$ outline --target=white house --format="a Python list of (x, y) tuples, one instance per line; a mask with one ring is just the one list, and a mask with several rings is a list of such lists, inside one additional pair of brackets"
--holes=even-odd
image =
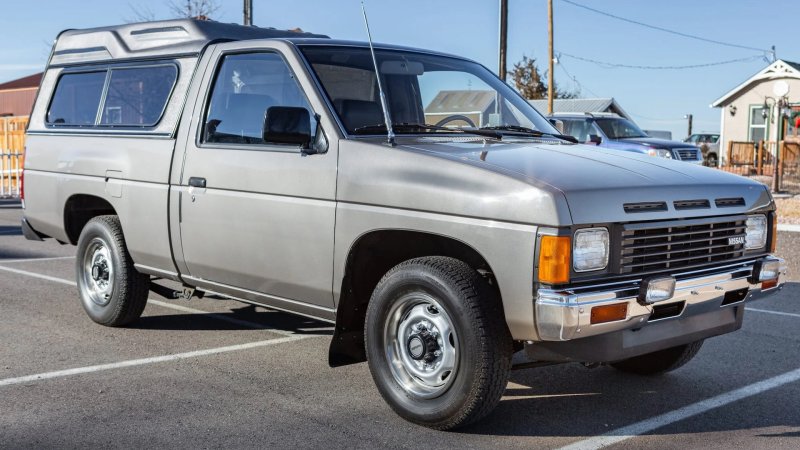
[(791, 140), (797, 135), (796, 120), (800, 113), (800, 64), (784, 60), (777, 60), (766, 67), (712, 103), (712, 107), (720, 108), (721, 124), (720, 149), (724, 160), (729, 141), (745, 142), (780, 141), (789, 135)]

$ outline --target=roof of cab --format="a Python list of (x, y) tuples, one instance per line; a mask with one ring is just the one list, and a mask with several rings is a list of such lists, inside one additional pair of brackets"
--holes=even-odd
[(209, 42), (275, 38), (327, 38), (327, 36), (303, 32), (224, 23), (192, 19), (179, 19), (138, 23), (78, 30), (67, 30), (61, 33), (56, 40), (50, 66), (61, 66), (119, 60), (190, 55), (198, 55)]

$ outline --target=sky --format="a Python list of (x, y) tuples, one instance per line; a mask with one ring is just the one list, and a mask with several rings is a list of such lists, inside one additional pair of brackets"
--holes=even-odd
[[(674, 139), (687, 136), (686, 114), (694, 115), (694, 131), (719, 132), (720, 110), (708, 107), (712, 102), (766, 66), (765, 51), (739, 48), (691, 39), (636, 25), (580, 8), (563, 0), (554, 0), (554, 45), (558, 62), (554, 71), (557, 85), (568, 90), (580, 90), (581, 97), (614, 97), (642, 128), (672, 131)], [(800, 42), (794, 30), (800, 13), (800, 0), (681, 0), (659, 1), (625, 0), (569, 0), (620, 17), (721, 42), (767, 50), (775, 44), (778, 58), (800, 62)], [(366, 0), (374, 41), (424, 48), (465, 56), (498, 71), (499, 0)], [(53, 38), (63, 29), (102, 26), (135, 21), (137, 11), (151, 12), (157, 19), (170, 18), (169, 0), (47, 0), (15, 2), (0, 17), (0, 83), (43, 70)], [(287, 29), (296, 27), (342, 39), (365, 40), (359, 0), (254, 0), (254, 25)], [(536, 59), (543, 70), (547, 64), (547, 0), (509, 0), (508, 69), (525, 55)], [(242, 22), (242, 0), (218, 0), (220, 8), (213, 18), (223, 22)], [(747, 59), (734, 63), (682, 70), (649, 70), (615, 67), (582, 60), (573, 57), (634, 66), (683, 66)]]

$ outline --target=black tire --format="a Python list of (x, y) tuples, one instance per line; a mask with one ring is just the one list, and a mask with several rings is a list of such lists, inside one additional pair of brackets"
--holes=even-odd
[(709, 154), (706, 159), (706, 165), (709, 167), (717, 167), (718, 165), (718, 160), (716, 155), (714, 154)]
[(618, 362), (612, 363), (611, 366), (620, 371), (641, 375), (660, 375), (678, 369), (687, 363), (696, 356), (703, 344), (703, 339), (692, 343), (642, 355)]
[[(435, 429), (444, 430), (463, 426), (479, 420), (493, 410), (499, 401), (506, 387), (511, 364), (512, 340), (505, 321), (500, 300), (484, 279), (465, 263), (449, 257), (424, 257), (403, 262), (389, 271), (380, 281), (374, 291), (368, 307), (365, 325), (365, 343), (370, 371), (379, 391), (384, 399), (398, 415), (414, 423)], [(400, 343), (407, 346), (409, 356), (412, 351), (411, 338), (404, 344), (401, 339), (387, 339), (387, 330), (392, 330), (390, 317), (404, 317), (400, 312), (393, 312), (403, 301), (414, 296), (433, 298), (436, 304), (433, 310), (427, 309), (448, 319), (453, 331), (442, 344), (440, 353), (453, 352), (455, 361), (452, 372), (442, 374), (445, 380), (440, 392), (423, 397), (404, 387), (397, 375), (405, 369), (390, 365), (390, 359), (399, 359)], [(432, 351), (426, 346), (426, 352)]]
[(91, 319), (97, 323), (108, 326), (117, 327), (129, 324), (140, 317), (145, 307), (149, 291), (149, 277), (137, 271), (127, 249), (118, 216), (112, 215), (94, 217), (83, 228), (78, 241), (76, 264), (77, 283), (82, 306)]

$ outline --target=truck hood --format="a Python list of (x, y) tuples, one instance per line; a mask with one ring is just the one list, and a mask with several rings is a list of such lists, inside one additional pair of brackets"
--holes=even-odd
[(636, 144), (655, 148), (664, 149), (689, 148), (695, 147), (694, 145), (687, 143), (657, 138), (645, 137), (639, 138), (628, 138), (618, 139), (617, 142)]
[[(585, 145), (551, 144), (542, 141), (518, 140), (509, 142), (475, 141), (468, 140), (458, 141), (431, 138), (400, 145), (402, 149), (424, 153), (480, 167), (522, 180), (532, 185), (563, 194), (567, 201), (573, 224), (584, 224), (633, 221), (738, 214), (771, 207), (771, 195), (763, 184), (719, 170), (640, 154), (616, 151)], [(708, 207), (682, 208), (676, 209), (674, 202), (708, 199)], [(635, 209), (634, 203), (664, 202), (667, 209), (658, 211)], [(742, 203), (718, 207), (715, 202), (720, 199), (742, 199)]]

